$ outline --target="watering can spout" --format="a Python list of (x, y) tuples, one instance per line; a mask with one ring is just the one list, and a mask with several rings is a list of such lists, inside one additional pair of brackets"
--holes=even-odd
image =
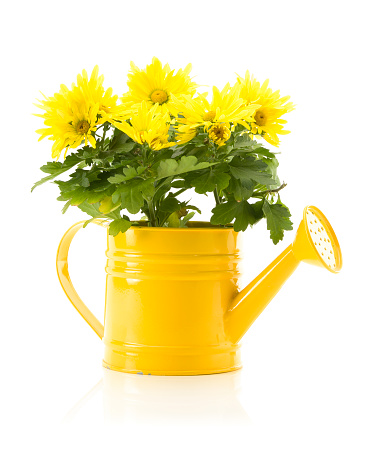
[(324, 267), (333, 273), (339, 272), (342, 266), (342, 257), (340, 247), (336, 236), (330, 224), (322, 212), (314, 206), (308, 206), (304, 209), (303, 218), (300, 224), (294, 241), (265, 269), (233, 299), (226, 313), (225, 321), (227, 333), (232, 343), (237, 343), (277, 293), (302, 261), (319, 266)]

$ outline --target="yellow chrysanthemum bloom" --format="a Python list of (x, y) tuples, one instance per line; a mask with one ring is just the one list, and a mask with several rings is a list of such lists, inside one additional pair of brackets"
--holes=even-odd
[(218, 123), (225, 123), (240, 124), (250, 130), (251, 128), (248, 123), (253, 120), (253, 113), (261, 106), (257, 104), (245, 104), (244, 100), (239, 96), (240, 90), (239, 86), (231, 88), (227, 83), (221, 92), (217, 87), (213, 87), (213, 92), (212, 101), (210, 102), (206, 99), (207, 94), (202, 94), (193, 99), (186, 96), (179, 100), (172, 96), (173, 103), (181, 117), (177, 118), (177, 138), (180, 143), (185, 143), (192, 139), (196, 134), (197, 127), (204, 126), (206, 130), (211, 126)]
[(39, 141), (46, 137), (53, 141), (52, 152), (52, 158), (58, 160), (63, 149), (65, 149), (64, 158), (69, 148), (77, 148), (83, 141), (87, 146), (88, 142), (94, 147), (97, 145), (93, 134), (97, 128), (98, 108), (98, 104), (94, 105), (89, 105), (82, 95), (81, 99), (74, 97), (72, 91), (69, 91), (66, 86), (61, 85), (60, 92), (51, 97), (47, 97), (36, 106), (46, 111), (41, 115), (36, 115), (45, 119), (44, 123), (47, 127), (35, 131), (41, 135)]
[(169, 127), (171, 120), (168, 113), (163, 114), (158, 112), (158, 107), (154, 106), (150, 109), (144, 100), (139, 106), (137, 111), (133, 113), (130, 119), (130, 125), (127, 121), (117, 122), (113, 123), (115, 127), (125, 133), (136, 142), (140, 144), (146, 143), (154, 150), (158, 150), (169, 147), (174, 145), (176, 143), (168, 141)]
[(98, 113), (101, 118), (101, 123), (108, 121), (125, 119), (130, 116), (130, 111), (123, 105), (117, 105), (118, 96), (112, 94), (112, 87), (105, 90), (103, 86), (104, 76), (98, 76), (99, 72), (99, 68), (98, 65), (94, 67), (89, 80), (86, 70), (82, 70), (82, 74), (77, 75), (77, 85), (73, 84), (72, 87), (72, 96), (79, 101), (83, 97), (91, 107), (99, 104)]
[(279, 91), (273, 92), (271, 88), (268, 88), (269, 80), (267, 80), (261, 85), (247, 70), (245, 78), (238, 77), (237, 85), (240, 87), (240, 97), (245, 100), (247, 104), (259, 104), (260, 106), (256, 111), (254, 115), (254, 120), (251, 124), (250, 136), (257, 135), (262, 135), (264, 139), (274, 146), (279, 146), (279, 140), (278, 135), (284, 135), (291, 132), (284, 130), (284, 125), (288, 122), (280, 118), (295, 108), (291, 102), (287, 103), (290, 98), (289, 96), (281, 97)]
[(187, 65), (184, 69), (179, 69), (175, 74), (175, 70), (171, 70), (168, 64), (164, 65), (154, 56), (151, 64), (146, 66), (146, 69), (141, 70), (131, 62), (131, 71), (128, 76), (128, 82), (129, 92), (123, 95), (122, 102), (130, 108), (135, 109), (144, 101), (149, 108), (156, 106), (158, 112), (165, 113), (169, 113), (176, 117), (176, 111), (171, 101), (172, 94), (178, 99), (185, 95), (190, 96), (194, 95), (197, 85), (191, 81), (189, 74), (191, 70), (191, 64)]
[(65, 85), (61, 85), (60, 92), (51, 97), (45, 97), (37, 106), (46, 112), (36, 115), (45, 119), (44, 123), (47, 127), (36, 131), (41, 135), (40, 140), (47, 137), (54, 142), (52, 148), (52, 157), (58, 160), (63, 149), (65, 149), (65, 156), (68, 149), (78, 147), (83, 141), (87, 146), (88, 142), (95, 148), (96, 144), (94, 133), (98, 127), (106, 121), (122, 120), (130, 116), (130, 112), (123, 106), (117, 104), (118, 96), (112, 94), (112, 88), (105, 90), (103, 86), (104, 75), (98, 77), (99, 69), (97, 65), (92, 72), (90, 78), (85, 70), (77, 76), (77, 84), (73, 83), (70, 90)]
[(177, 131), (175, 137), (177, 141), (178, 144), (182, 144), (187, 143), (194, 138), (197, 134), (197, 129), (193, 128), (188, 125), (181, 125), (177, 127)]
[(229, 124), (225, 123), (216, 123), (211, 126), (208, 130), (209, 138), (220, 147), (224, 145), (231, 136), (231, 133)]

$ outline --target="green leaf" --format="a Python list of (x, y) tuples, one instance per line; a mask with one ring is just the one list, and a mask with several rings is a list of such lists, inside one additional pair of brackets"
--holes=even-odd
[[(144, 166), (140, 166), (138, 167), (137, 168), (137, 174), (140, 175), (148, 168)], [(125, 171), (129, 169), (123, 169), (123, 173), (128, 177), (128, 172)]]
[(71, 202), (69, 199), (65, 204), (62, 209), (62, 213), (65, 214), (71, 204)]
[(63, 168), (63, 164), (60, 162), (46, 162), (48, 163), (44, 165), (39, 169), (45, 173), (49, 174), (53, 174), (57, 172), (60, 172)]
[(128, 167), (123, 168), (123, 174), (115, 174), (115, 175), (108, 178), (109, 183), (115, 183), (115, 184), (124, 182), (129, 180), (137, 176), (142, 174), (145, 171), (146, 167), (141, 167), (140, 165), (137, 169), (137, 170), (133, 167), (128, 166)]
[(243, 158), (239, 157), (234, 157), (229, 165), (230, 171), (234, 178), (241, 180), (242, 184), (251, 180), (263, 184), (271, 185), (276, 184), (269, 173), (265, 172), (267, 165), (263, 161), (254, 159), (253, 157), (247, 157)]
[(159, 207), (159, 211), (164, 212), (170, 214), (177, 211), (181, 209), (181, 204), (177, 198), (171, 196), (167, 196), (161, 203)]
[(213, 214), (210, 222), (215, 225), (223, 225), (231, 223), (235, 218), (234, 229), (237, 232), (246, 230), (248, 226), (252, 226), (262, 218), (263, 214), (261, 210), (261, 203), (250, 204), (246, 201), (236, 202), (238, 201), (232, 201), (218, 205), (212, 210)]
[(104, 214), (98, 210), (100, 205), (98, 202), (94, 204), (90, 204), (85, 201), (79, 205), (78, 204), (78, 208), (89, 215), (90, 216), (95, 219), (99, 218), (101, 219), (106, 218), (110, 218), (117, 219), (121, 218), (120, 211), (120, 209), (118, 208), (106, 214)]
[(186, 209), (192, 209), (199, 213), (200, 214), (201, 214), (201, 210), (197, 207), (192, 205), (186, 205), (186, 202), (183, 203), (183, 208)]
[(86, 195), (87, 195), (87, 202), (90, 204), (96, 203), (107, 197), (110, 193), (111, 195), (111, 189), (107, 189), (109, 190), (94, 192), (91, 190), (88, 191)]
[(198, 160), (202, 160), (202, 161), (210, 155), (209, 152), (207, 145), (204, 146), (194, 147), (191, 149), (187, 149), (186, 148), (185, 153), (187, 157), (191, 156), (195, 156)]
[(267, 228), (270, 232), (270, 237), (275, 245), (276, 244), (283, 239), (284, 234), (284, 230), (292, 230), (292, 223), (289, 219), (291, 215), (287, 207), (280, 203), (270, 204), (266, 199), (264, 201), (262, 209), (267, 221)]
[(84, 224), (83, 223), (83, 228), (87, 227), (87, 225), (97, 219), (98, 218), (94, 218), (93, 216), (93, 218), (86, 220)]
[(187, 227), (187, 222), (194, 217), (195, 213), (194, 212), (190, 212), (181, 219), (180, 222), (179, 226), (183, 228), (183, 227)]
[(154, 200), (158, 207), (158, 202), (162, 200), (169, 191), (171, 188), (171, 182), (173, 179), (173, 177), (168, 177), (170, 178), (163, 179), (158, 185), (155, 189)]
[(100, 205), (98, 210), (102, 213), (105, 214), (109, 213), (114, 210), (120, 206), (120, 204), (114, 204), (112, 200), (112, 196), (108, 196), (101, 200)]
[(80, 187), (88, 188), (92, 182), (98, 181), (98, 174), (101, 172), (97, 169), (87, 170), (78, 169), (70, 175), (70, 179), (66, 181), (60, 181), (56, 180), (55, 183), (58, 184), (60, 191), (63, 192), (72, 191)]
[(246, 230), (248, 226), (252, 226), (259, 220), (258, 215), (255, 211), (254, 204), (252, 205), (245, 201), (239, 203), (235, 219), (234, 226), (234, 230), (237, 232)]
[(231, 223), (234, 219), (236, 217), (238, 205), (239, 203), (235, 201), (230, 201), (225, 203), (218, 205), (212, 210), (213, 214), (210, 221), (214, 225), (223, 225)]
[(109, 144), (109, 151), (118, 152), (128, 152), (132, 150), (135, 145), (133, 141), (128, 135), (116, 128), (115, 127), (113, 137)]
[(90, 182), (88, 178), (85, 176), (82, 177), (81, 186), (85, 187), (89, 187), (90, 186)]
[(270, 152), (267, 148), (261, 147), (257, 148), (252, 151), (252, 154), (255, 154), (259, 156), (264, 156), (269, 158), (273, 158), (275, 157), (275, 153)]
[(154, 180), (151, 178), (147, 180), (142, 180), (138, 179), (132, 180), (123, 185), (118, 187), (118, 188), (113, 195), (113, 200), (115, 204), (121, 198), (122, 207), (127, 209), (130, 213), (135, 214), (140, 211), (144, 204), (144, 199), (153, 197), (155, 191), (154, 184)]
[(233, 150), (233, 146), (228, 144), (227, 144), (223, 146), (218, 148), (217, 153), (221, 157), (229, 155), (229, 153)]
[(112, 221), (109, 226), (109, 235), (114, 236), (115, 236), (120, 232), (125, 232), (132, 226), (132, 222), (126, 217), (123, 216), (122, 218)]
[(89, 193), (85, 188), (79, 187), (75, 189), (74, 190), (63, 193), (62, 194), (58, 199), (59, 200), (69, 200), (70, 198), (70, 205), (76, 206), (80, 204), (86, 200), (89, 194)]
[(78, 205), (86, 200), (89, 204), (98, 202), (104, 198), (111, 194), (111, 189), (103, 191), (97, 192), (92, 190), (92, 189), (80, 187), (76, 187), (69, 191), (61, 192), (60, 196), (56, 199), (59, 201), (65, 201), (70, 200), (72, 205)]
[(90, 191), (100, 192), (115, 187), (110, 183), (108, 182), (108, 178), (111, 176), (109, 172), (105, 171), (107, 172), (100, 172), (97, 176), (95, 181), (91, 181), (90, 186)]
[(90, 204), (86, 202), (84, 202), (79, 205), (78, 204), (78, 208), (89, 215), (93, 218), (99, 218), (105, 216), (97, 209), (99, 208), (99, 204), (98, 203), (94, 204)]
[(171, 183), (171, 187), (173, 188), (177, 188), (179, 189), (183, 188), (187, 188), (187, 184), (185, 180), (176, 180)]
[(171, 148), (165, 148), (165, 149), (158, 151), (158, 152), (153, 159), (152, 157), (151, 163), (154, 167), (155, 169), (157, 166), (157, 164), (163, 160), (171, 158), (173, 156), (173, 152)]
[(174, 212), (169, 216), (167, 220), (168, 224), (168, 227), (172, 227), (176, 228), (180, 227), (180, 219), (176, 212)]
[(198, 177), (191, 181), (191, 185), (195, 187), (195, 191), (200, 194), (203, 194), (207, 192), (213, 192), (216, 186), (218, 190), (226, 189), (229, 184), (230, 178), (231, 178), (229, 174), (224, 172), (219, 172), (212, 168), (211, 169), (207, 169), (198, 176)]
[(266, 158), (262, 159), (267, 165), (267, 172), (271, 174), (272, 178), (275, 182), (275, 185), (270, 186), (270, 189), (274, 189), (279, 187), (281, 184), (279, 178), (277, 174), (277, 169), (279, 165), (279, 164), (278, 160), (274, 157), (275, 158)]
[(129, 152), (135, 147), (136, 143), (132, 142), (128, 142), (120, 145), (116, 147), (113, 147), (107, 150), (106, 152), (107, 154), (118, 153), (125, 153)]
[(226, 193), (233, 196), (235, 200), (239, 201), (244, 200), (248, 200), (253, 194), (255, 182), (252, 180), (247, 181), (243, 180), (243, 181), (231, 177), (230, 184), (226, 189)]
[(126, 177), (122, 174), (115, 174), (115, 175), (108, 178), (108, 181), (115, 184), (124, 182), (126, 179)]
[(43, 178), (34, 184), (31, 190), (32, 191), (38, 186), (55, 178), (61, 174), (67, 171), (76, 165), (82, 162), (82, 158), (75, 154), (73, 154), (66, 157), (65, 161), (63, 163), (59, 162), (49, 162), (40, 168), (40, 170), (50, 175)]
[(243, 134), (237, 136), (234, 143), (234, 148), (244, 148), (253, 149), (259, 145), (257, 141), (251, 139), (249, 135), (247, 134)]
[(199, 163), (196, 157), (192, 156), (184, 156), (179, 160), (171, 159), (167, 159), (160, 162), (157, 171), (158, 179), (176, 175), (180, 175), (187, 172), (203, 169), (208, 167), (213, 164), (207, 162), (203, 162)]

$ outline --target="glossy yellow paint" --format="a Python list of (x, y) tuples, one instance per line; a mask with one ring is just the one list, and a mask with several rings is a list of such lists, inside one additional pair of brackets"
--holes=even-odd
[[(240, 369), (240, 339), (302, 260), (317, 263), (333, 271), (339, 271), (341, 266), (338, 262), (335, 270), (327, 266), (316, 250), (310, 234), (306, 215), (326, 217), (314, 207), (307, 207), (295, 241), (249, 285), (239, 293), (238, 282), (239, 277), (238, 264), (240, 260), (238, 241), (239, 235), (231, 228), (212, 227), (209, 223), (194, 224), (188, 229), (142, 227), (132, 227), (125, 233), (107, 237), (106, 296), (104, 327), (83, 303), (72, 285), (68, 270), (68, 252), (71, 241), (84, 222), (78, 223), (71, 227), (62, 238), (57, 255), (57, 271), (62, 286), (71, 302), (103, 341), (105, 346), (103, 366), (118, 371), (156, 375), (193, 375), (218, 373)], [(340, 253), (338, 242), (330, 225), (325, 218), (326, 236), (330, 236), (338, 257)]]

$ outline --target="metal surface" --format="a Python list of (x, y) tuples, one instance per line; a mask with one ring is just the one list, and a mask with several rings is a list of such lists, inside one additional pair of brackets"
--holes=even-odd
[[(57, 269), (60, 282), (70, 301), (103, 341), (105, 346), (103, 365), (108, 368), (119, 371), (149, 375), (189, 375), (208, 374), (232, 371), (241, 368), (239, 341), (251, 325), (302, 261), (325, 267), (332, 272), (338, 272), (343, 264), (338, 241), (327, 219), (316, 207), (306, 207), (295, 240), (254, 280), (239, 293), (238, 287), (239, 261), (238, 234), (231, 228), (219, 228), (203, 223), (203, 227), (173, 228), (132, 227), (125, 233), (121, 233), (114, 237), (108, 235), (107, 262), (106, 301), (104, 327), (83, 303), (72, 285), (68, 270), (68, 250), (73, 237), (85, 222), (78, 223), (71, 227), (62, 238), (57, 255)], [(333, 252), (325, 256), (326, 251)]]

